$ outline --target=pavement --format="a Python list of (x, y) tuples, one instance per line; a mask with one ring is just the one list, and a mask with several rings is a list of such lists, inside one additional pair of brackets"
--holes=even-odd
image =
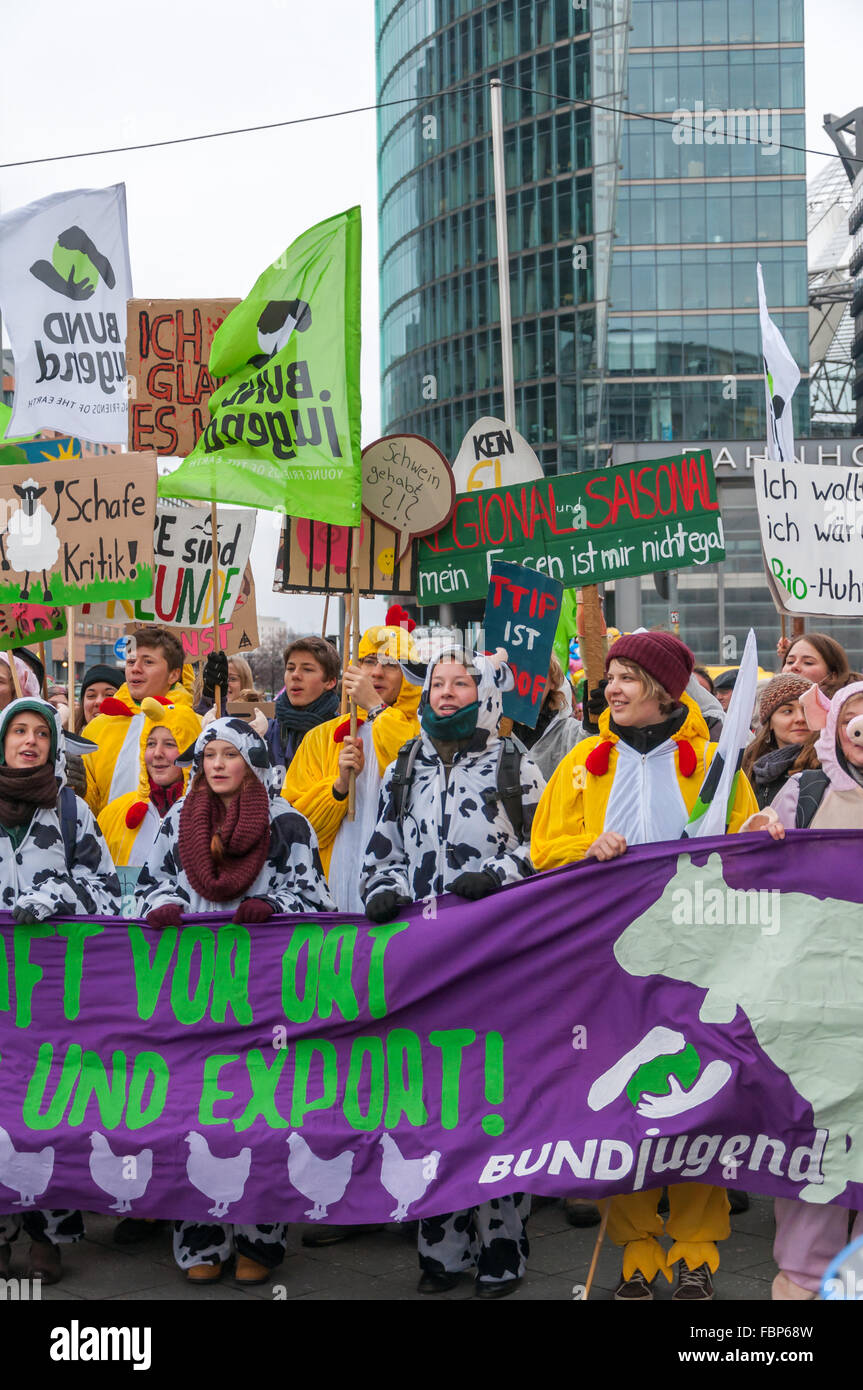
[[(417, 1294), (418, 1271), (414, 1230), (391, 1225), (321, 1250), (309, 1250), (300, 1245), (304, 1226), (290, 1226), (285, 1262), (273, 1275), (272, 1283), (250, 1288), (237, 1287), (227, 1272), (218, 1285), (191, 1287), (173, 1262), (169, 1227), (165, 1222), (153, 1240), (133, 1248), (113, 1244), (114, 1216), (87, 1214), (85, 1239), (77, 1245), (63, 1247), (64, 1276), (60, 1284), (42, 1289), (42, 1301), (313, 1301), (448, 1301), (472, 1298), (472, 1280), (466, 1276), (452, 1292), (431, 1297)], [(598, 1228), (579, 1230), (569, 1227), (560, 1201), (541, 1205), (531, 1216), (528, 1229), (531, 1249), (526, 1280), (509, 1301), (572, 1301), (574, 1287), (585, 1283)], [(752, 1196), (749, 1212), (731, 1217), (731, 1237), (720, 1244), (721, 1264), (714, 1281), (717, 1301), (768, 1301), (776, 1268), (772, 1259), (773, 1199)], [(620, 1277), (620, 1253), (606, 1240), (599, 1261), (590, 1299), (609, 1301)], [(12, 1276), (25, 1274), (27, 1240), (20, 1237), (13, 1248)], [(657, 1280), (656, 1301), (670, 1301), (673, 1287)]]

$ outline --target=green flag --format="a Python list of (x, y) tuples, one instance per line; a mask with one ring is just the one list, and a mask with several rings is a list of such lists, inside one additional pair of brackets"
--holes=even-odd
[(160, 496), (234, 503), (273, 510), (334, 525), (359, 526), (361, 505), (360, 438), (360, 294), (361, 220), (358, 206), (307, 229), (259, 278), (248, 297), (229, 314), (214, 336), (208, 365), (212, 376), (227, 378), (209, 399), (210, 421), (190, 455), (175, 472), (160, 479)]
[(12, 415), (12, 408), (1, 401), (0, 402), (0, 444), (15, 444), (21, 442), (24, 437), (8, 438), (6, 433), (10, 423)]

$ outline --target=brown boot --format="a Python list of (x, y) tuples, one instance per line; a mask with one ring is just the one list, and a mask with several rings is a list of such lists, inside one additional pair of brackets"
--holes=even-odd
[(247, 1285), (256, 1285), (265, 1283), (269, 1280), (273, 1271), (267, 1266), (244, 1255), (237, 1255), (234, 1278), (237, 1283)]
[(224, 1266), (218, 1261), (214, 1263), (203, 1263), (192, 1266), (185, 1271), (187, 1281), (197, 1284), (204, 1284), (217, 1282), (221, 1278)]
[(45, 1284), (56, 1284), (62, 1276), (61, 1253), (59, 1247), (49, 1242), (32, 1240), (29, 1255), (29, 1265), (28, 1276), (32, 1279), (39, 1278)]

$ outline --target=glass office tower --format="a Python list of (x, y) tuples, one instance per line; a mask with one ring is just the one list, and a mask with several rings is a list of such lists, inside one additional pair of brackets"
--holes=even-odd
[[(687, 441), (764, 435), (754, 263), (761, 259), (770, 308), (804, 373), (807, 365), (806, 199), (804, 158), (803, 139), (803, 0), (497, 0), (377, 0), (379, 100), (392, 103), (378, 117), (383, 426), (428, 434), (451, 458), (468, 424), (482, 413), (502, 414), (488, 78), (503, 78), (508, 213), (518, 423), (548, 470), (592, 466), (597, 436), (606, 447), (615, 440)], [(794, 401), (797, 434), (808, 433), (807, 393), (801, 389)], [(737, 115), (737, 125), (718, 132), (709, 112)], [(610, 288), (608, 272), (615, 201), (617, 225)], [(729, 132), (759, 143), (728, 142)], [(575, 109), (579, 98), (599, 105)]]
[[(427, 434), (452, 459), (468, 426), (480, 415), (503, 413), (488, 79), (498, 75), (504, 82), (505, 153), (517, 423), (549, 471), (593, 463), (600, 428), (609, 290), (630, 0), (504, 0), (480, 5), (469, 0), (377, 0), (379, 101), (388, 105), (379, 112), (379, 162), (382, 412), (385, 429)], [(593, 98), (601, 107), (576, 109), (576, 100)]]

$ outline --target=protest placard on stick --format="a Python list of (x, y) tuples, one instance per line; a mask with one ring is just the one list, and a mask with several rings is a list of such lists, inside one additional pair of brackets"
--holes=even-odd
[(754, 459), (753, 472), (762, 544), (768, 575), (774, 580), (787, 612), (798, 615), (851, 617), (863, 615), (863, 476), (855, 469), (824, 465), (806, 465)]
[(485, 649), (492, 654), (499, 646), (505, 649), (515, 682), (515, 689), (504, 693), (502, 700), (504, 717), (534, 729), (542, 706), (563, 590), (559, 581), (515, 563), (495, 561), (492, 565), (484, 619)]

